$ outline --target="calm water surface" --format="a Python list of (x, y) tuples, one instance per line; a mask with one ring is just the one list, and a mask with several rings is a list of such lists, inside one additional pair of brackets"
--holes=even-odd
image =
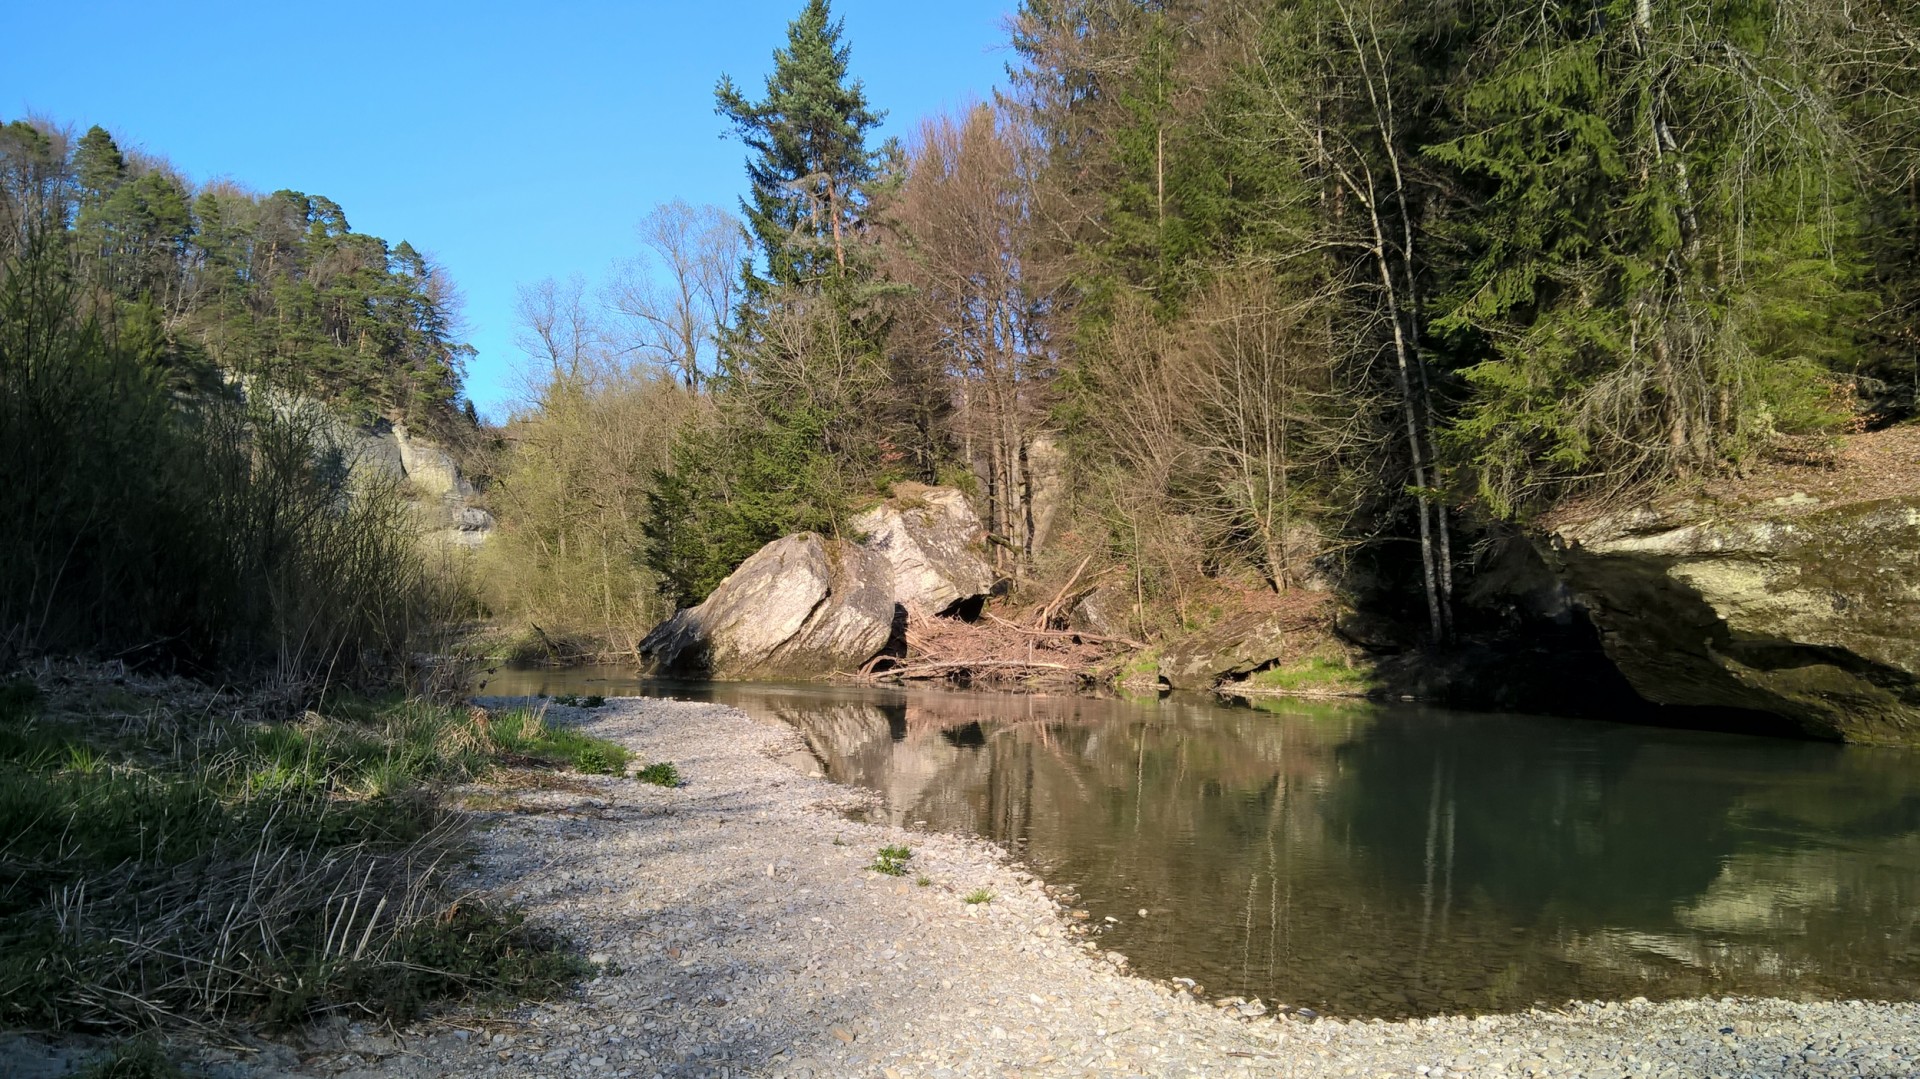
[(1212, 994), (1244, 994), (1345, 1015), (1398, 1016), (1514, 1008), (1577, 999), (1736, 994), (1910, 999), (1920, 993), (1920, 754), (1601, 723), (1353, 703), (1274, 702), (1254, 710), (1197, 697), (1150, 700), (753, 684), (677, 685), (643, 682), (615, 667), (558, 671), (500, 671), (486, 693), (641, 693), (726, 703), (800, 730), (832, 779), (876, 789), (895, 823), (989, 837), (1017, 852), (1052, 883), (1074, 885), (1094, 920), (1119, 919), (1101, 939), (1148, 975), (1194, 977)]

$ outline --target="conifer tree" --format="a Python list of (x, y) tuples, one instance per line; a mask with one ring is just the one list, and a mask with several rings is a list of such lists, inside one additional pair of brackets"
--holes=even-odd
[(809, 0), (799, 17), (789, 25), (787, 46), (776, 51), (762, 101), (751, 102), (728, 75), (716, 87), (716, 108), (752, 152), (747, 167), (751, 190), (742, 207), (766, 268), (765, 278), (749, 267), (746, 282), (750, 295), (763, 296), (769, 286), (811, 284), (847, 267), (847, 247), (865, 204), (865, 186), (876, 176), (876, 155), (866, 146), (866, 136), (885, 115), (869, 108), (861, 81), (849, 78), (849, 47), (841, 42), (843, 23), (832, 18), (828, 0)]

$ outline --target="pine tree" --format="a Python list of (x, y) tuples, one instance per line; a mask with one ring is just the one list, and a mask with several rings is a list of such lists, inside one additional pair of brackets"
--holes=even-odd
[(849, 47), (841, 42), (843, 23), (832, 19), (828, 0), (811, 0), (789, 27), (787, 46), (774, 52), (775, 65), (760, 102), (749, 101), (730, 77), (723, 76), (716, 88), (716, 108), (752, 152), (747, 167), (751, 190), (742, 207), (766, 268), (765, 278), (749, 267), (746, 282), (750, 296), (764, 298), (769, 286), (812, 284), (847, 268), (849, 244), (865, 205), (865, 186), (876, 177), (876, 155), (867, 148), (866, 136), (885, 116), (869, 107), (862, 82), (849, 79)]

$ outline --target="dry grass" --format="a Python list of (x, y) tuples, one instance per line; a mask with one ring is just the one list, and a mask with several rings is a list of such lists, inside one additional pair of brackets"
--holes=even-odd
[(489, 773), (503, 752), (539, 750), (543, 725), (415, 701), (338, 700), (292, 714), (270, 695), (242, 695), (175, 680), (143, 680), (112, 669), (40, 669), (38, 684), (15, 680), (0, 704), (0, 1023), (48, 1030), (211, 1029), (246, 1022), (284, 1024), (339, 1010), (402, 1021), (438, 1000), (475, 995), (541, 996), (567, 984), (582, 967), (561, 943), (525, 928), (515, 913), (458, 893), (450, 870), (462, 860), (471, 818), (448, 808), (442, 795), (449, 786)]

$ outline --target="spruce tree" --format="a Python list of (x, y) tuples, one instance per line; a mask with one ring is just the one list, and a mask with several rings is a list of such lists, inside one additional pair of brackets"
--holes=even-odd
[(862, 82), (849, 78), (849, 47), (841, 42), (843, 23), (832, 18), (828, 0), (811, 0), (789, 27), (786, 47), (776, 50), (762, 101), (750, 101), (728, 75), (716, 87), (716, 108), (752, 153), (747, 163), (751, 194), (742, 203), (750, 230), (766, 263), (765, 278), (749, 267), (745, 279), (750, 296), (764, 297), (769, 287), (815, 283), (846, 268), (851, 235), (865, 205), (865, 186), (876, 177), (876, 155), (867, 148), (866, 136), (884, 117), (869, 107)]

